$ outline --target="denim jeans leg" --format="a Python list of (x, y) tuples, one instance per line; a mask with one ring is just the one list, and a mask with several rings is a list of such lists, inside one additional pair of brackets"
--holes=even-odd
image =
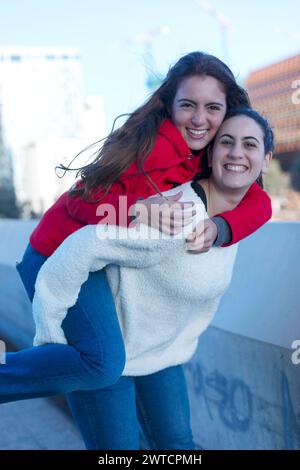
[(147, 376), (135, 377), (122, 377), (115, 385), (99, 390), (74, 392), (68, 395), (68, 402), (83, 437), (87, 449), (94, 450), (134, 450), (140, 448), (139, 435), (139, 422), (145, 434), (151, 449), (162, 450), (191, 450), (195, 449), (190, 423), (190, 411), (185, 379), (181, 366), (175, 366)]
[(139, 418), (141, 425), (152, 449), (167, 450), (194, 450), (195, 448), (190, 422), (190, 409), (185, 378), (182, 366), (174, 366), (147, 376), (135, 377), (135, 383)]
[[(6, 364), (0, 365), (0, 402), (6, 402), (70, 392), (76, 390), (84, 390), (95, 389), (108, 386), (117, 381), (121, 375), (125, 362), (125, 352), (121, 333), (115, 310), (114, 303), (104, 270), (91, 274), (86, 282), (82, 287), (77, 304), (69, 310), (63, 326), (69, 345), (51, 344), (26, 349), (6, 355)], [(17, 267), (30, 299), (33, 297), (35, 281), (39, 270), (46, 258), (30, 247), (26, 251), (22, 263)]]
[(135, 450), (139, 449), (139, 431), (136, 407), (136, 403), (134, 379), (129, 377), (121, 377), (117, 383), (109, 387), (99, 390), (74, 392), (68, 395), (68, 404), (79, 427), (87, 449), (92, 450)]

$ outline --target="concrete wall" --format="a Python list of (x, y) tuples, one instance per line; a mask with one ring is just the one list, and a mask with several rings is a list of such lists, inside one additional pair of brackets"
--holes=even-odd
[(234, 334), (215, 327), (210, 327), (201, 338), (197, 352), (193, 358), (185, 367), (190, 396), (192, 414), (192, 423), (195, 440), (198, 446), (205, 449), (300, 449), (300, 365), (296, 366), (291, 361), (291, 352), (281, 347)]
[(188, 382), (191, 402), (193, 429), (198, 446), (209, 449), (300, 449), (300, 365), (292, 364), (291, 355), (295, 351), (291, 349), (292, 342), (300, 337), (300, 222), (286, 223), (269, 223), (260, 230), (240, 243), (238, 254), (231, 285), (222, 300), (213, 323), (201, 337), (197, 351), (191, 362), (186, 365), (186, 374)]
[[(202, 336), (196, 353), (185, 369), (190, 394), (193, 431), (198, 446), (209, 449), (300, 449), (300, 366), (291, 362), (291, 343), (296, 339), (300, 339), (300, 320), (299, 316), (300, 296), (300, 223), (296, 222), (268, 223), (259, 231), (240, 243), (236, 264), (231, 285), (221, 302), (214, 322)], [(25, 347), (31, 344), (33, 329), (30, 306), (14, 267), (25, 248), (29, 234), (33, 229), (35, 222), (0, 221), (1, 243), (0, 248), (0, 336), (8, 338), (20, 347)]]
[(290, 348), (293, 340), (300, 337), (300, 323), (299, 319), (300, 303), (300, 222), (273, 222), (267, 224), (255, 233), (240, 243), (231, 285), (223, 298), (217, 315), (213, 324), (225, 330), (255, 339), (287, 348)]
[[(61, 398), (55, 397), (21, 401), (1, 404), (0, 437), (0, 450), (82, 450), (86, 448), (70, 416), (66, 412), (64, 404)], [(16, 261), (20, 261), (27, 244), (29, 236), (37, 222), (28, 221), (0, 220), (0, 337), (10, 341), (16, 347), (23, 348), (31, 346), (34, 328), (31, 311), (31, 306), (15, 268)], [(0, 363), (1, 361), (1, 351), (0, 349)]]
[(16, 262), (22, 260), (22, 255), (27, 246), (30, 234), (36, 225), (37, 221), (2, 220), (0, 222), (0, 292), (0, 337), (4, 338), (17, 346), (21, 348), (27, 347), (31, 344), (34, 330), (34, 325), (31, 313), (31, 306), (24, 289), (23, 285), (15, 268)]

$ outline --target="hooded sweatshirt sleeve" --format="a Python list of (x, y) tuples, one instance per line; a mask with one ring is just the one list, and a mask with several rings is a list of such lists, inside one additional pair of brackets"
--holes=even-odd
[(257, 183), (253, 183), (242, 200), (235, 209), (218, 214), (214, 217), (223, 217), (230, 227), (232, 237), (230, 242), (222, 245), (223, 246), (228, 246), (234, 244), (253, 233), (270, 219), (272, 215), (272, 210), (270, 197), (268, 195)]
[[(106, 209), (109, 210), (109, 206), (115, 209), (115, 219), (106, 221), (111, 225), (129, 226), (130, 222), (129, 209), (140, 198), (146, 198), (157, 193), (157, 187), (162, 191), (171, 188), (173, 183), (178, 183), (188, 181), (194, 177), (196, 172), (199, 171), (197, 160), (186, 159), (191, 153), (180, 132), (170, 120), (166, 119), (160, 126), (153, 148), (146, 158), (143, 164), (144, 173), (139, 168), (135, 160), (111, 186), (108, 193), (99, 188), (93, 188), (89, 200), (85, 200), (79, 195), (67, 195), (66, 202), (66, 208), (70, 216), (81, 223), (88, 224), (106, 223), (104, 219)], [(78, 187), (82, 187), (83, 181), (77, 183)]]

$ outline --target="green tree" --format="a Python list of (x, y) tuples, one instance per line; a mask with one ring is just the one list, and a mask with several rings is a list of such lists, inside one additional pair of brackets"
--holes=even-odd
[(263, 177), (264, 187), (269, 194), (275, 196), (281, 196), (285, 190), (289, 188), (290, 182), (290, 177), (288, 173), (284, 172), (281, 168), (279, 161), (275, 159), (273, 159), (270, 164), (269, 170), (266, 176)]
[(3, 136), (2, 127), (1, 110), (0, 106), (0, 217), (11, 218), (18, 218), (20, 215), (20, 210), (19, 210), (16, 198), (13, 181), (13, 177), (12, 160), (11, 155), (4, 143)]

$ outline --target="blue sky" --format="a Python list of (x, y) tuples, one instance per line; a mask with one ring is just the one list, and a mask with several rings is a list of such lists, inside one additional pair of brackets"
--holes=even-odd
[[(155, 35), (151, 44), (157, 70), (163, 74), (182, 54), (195, 50), (202, 50), (215, 54), (224, 60), (222, 35), (216, 19), (200, 7), (195, 0), (55, 0), (0, 0), (0, 45), (79, 47), (82, 56), (86, 94), (99, 94), (104, 96), (108, 128), (114, 116), (134, 109), (146, 99), (148, 91), (145, 85), (146, 75), (143, 57), (145, 45), (141, 39), (146, 32), (156, 30), (165, 25), (171, 29), (167, 35)], [(300, 4), (298, 0), (254, 0), (250, 2), (233, 0), (209, 0), (210, 5), (222, 13), (230, 20), (232, 27), (227, 33), (228, 53), (227, 62), (237, 76), (244, 79), (250, 71), (283, 58), (300, 53), (300, 35), (299, 30)]]

